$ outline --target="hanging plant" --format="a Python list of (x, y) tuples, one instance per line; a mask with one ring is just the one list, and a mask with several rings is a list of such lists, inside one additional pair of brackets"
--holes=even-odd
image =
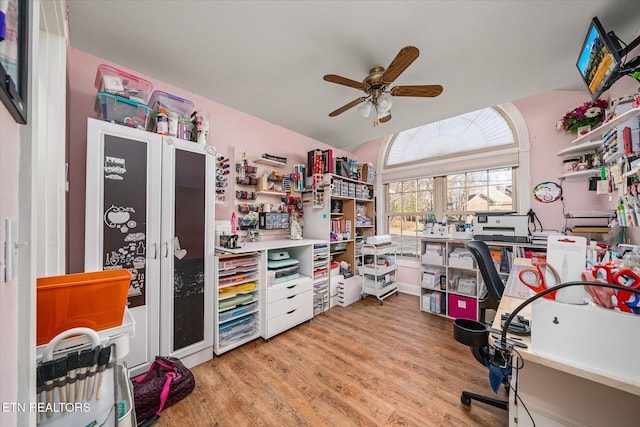
[(598, 126), (604, 121), (605, 111), (608, 105), (607, 101), (602, 99), (596, 99), (598, 100), (586, 102), (580, 106), (568, 111), (557, 124), (556, 127), (559, 130), (563, 130), (566, 132), (576, 134), (579, 128), (583, 128), (587, 126), (594, 128)]

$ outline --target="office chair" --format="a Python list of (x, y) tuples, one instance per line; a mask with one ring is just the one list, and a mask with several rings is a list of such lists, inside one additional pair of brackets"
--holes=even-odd
[(469, 250), (475, 259), (479, 269), (488, 294), (483, 299), (479, 301), (480, 313), (480, 321), (486, 323), (486, 310), (489, 309), (497, 310), (505, 287), (497, 271), (488, 247), (483, 241), (476, 240), (472, 240), (465, 243), (465, 247)]
[[(475, 259), (488, 292), (486, 297), (479, 302), (481, 322), (465, 319), (455, 319), (454, 324), (454, 337), (457, 341), (469, 346), (476, 360), (484, 366), (489, 367), (488, 332), (485, 318), (487, 309), (497, 309), (504, 290), (504, 285), (497, 271), (488, 247), (483, 241), (474, 240), (465, 243), (465, 247), (469, 250)], [(489, 405), (507, 410), (509, 405), (507, 401), (466, 391), (462, 391), (461, 396), (461, 402), (468, 407), (473, 399)]]

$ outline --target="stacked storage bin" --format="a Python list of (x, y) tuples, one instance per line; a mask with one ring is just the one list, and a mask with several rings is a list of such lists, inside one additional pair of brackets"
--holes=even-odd
[(95, 110), (99, 119), (135, 128), (146, 129), (148, 125), (151, 109), (146, 103), (153, 87), (151, 82), (108, 65), (102, 64), (98, 68), (94, 85), (98, 91), (95, 104)]
[[(194, 131), (194, 124), (190, 119), (195, 110), (195, 106), (193, 102), (169, 93), (158, 90), (154, 90), (149, 99), (149, 105), (152, 110), (151, 119), (147, 129), (155, 132), (155, 119), (161, 108), (164, 108), (169, 118), (169, 135), (177, 137), (181, 139), (195, 141)], [(178, 121), (172, 126), (171, 120)]]

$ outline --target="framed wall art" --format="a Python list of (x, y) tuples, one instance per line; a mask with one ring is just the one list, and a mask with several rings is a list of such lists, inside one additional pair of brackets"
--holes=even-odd
[(0, 0), (0, 98), (17, 123), (27, 124), (27, 95), (28, 73), (28, 47), (29, 0)]

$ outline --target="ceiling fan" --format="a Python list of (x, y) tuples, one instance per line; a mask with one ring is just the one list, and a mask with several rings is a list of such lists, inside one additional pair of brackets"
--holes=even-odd
[(418, 85), (389, 87), (399, 76), (419, 55), (419, 49), (413, 46), (406, 46), (400, 50), (386, 70), (380, 66), (373, 67), (361, 83), (357, 81), (333, 74), (327, 74), (322, 78), (326, 81), (351, 87), (362, 90), (367, 96), (360, 97), (329, 113), (329, 117), (334, 117), (358, 105), (360, 114), (367, 117), (374, 111), (374, 127), (380, 122), (388, 122), (391, 118), (390, 110), (392, 103), (391, 96), (428, 97), (435, 97), (441, 94), (443, 90), (442, 85)]

